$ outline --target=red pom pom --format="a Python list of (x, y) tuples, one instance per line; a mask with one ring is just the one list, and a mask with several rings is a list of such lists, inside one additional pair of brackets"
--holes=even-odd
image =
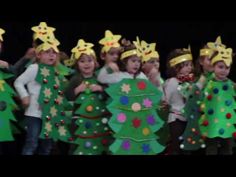
[(212, 95), (208, 95), (207, 98), (208, 100), (212, 100)]
[(106, 139), (102, 139), (102, 143), (103, 145), (107, 145), (108, 144), (108, 140)]
[(231, 113), (227, 113), (226, 116), (227, 119), (230, 119), (232, 117)]
[(236, 139), (236, 132), (235, 132), (232, 134), (234, 139)]
[(209, 124), (210, 123), (206, 120), (201, 124), (204, 126), (208, 126)]
[(146, 87), (146, 83), (143, 81), (139, 82), (138, 83), (138, 87), (140, 90), (144, 90)]

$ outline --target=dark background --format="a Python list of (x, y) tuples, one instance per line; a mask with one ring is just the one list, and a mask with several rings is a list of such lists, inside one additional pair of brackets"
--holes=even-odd
[[(55, 35), (62, 44), (58, 47), (69, 55), (70, 55), (70, 51), (77, 43), (78, 39), (83, 38), (85, 41), (94, 43), (97, 54), (99, 54), (100, 47), (98, 42), (104, 35), (105, 29), (110, 29), (115, 34), (120, 34), (128, 39), (133, 40), (138, 36), (148, 42), (157, 42), (157, 49), (160, 55), (161, 67), (162, 74), (165, 78), (166, 58), (170, 51), (176, 48), (187, 48), (190, 43), (194, 59), (198, 58), (199, 50), (207, 41), (214, 41), (218, 35), (221, 35), (223, 43), (232, 48), (236, 51), (236, 20), (226, 20), (198, 19), (189, 19), (185, 20), (184, 18), (176, 19), (178, 18), (159, 18), (155, 19), (151, 18), (144, 18), (140, 19), (136, 18), (84, 18), (77, 16), (59, 16), (43, 17), (41, 18), (37, 16), (36, 18), (32, 17), (26, 19), (22, 18), (21, 19), (7, 18), (0, 22), (0, 27), (6, 30), (4, 36), (4, 51), (1, 58), (6, 60), (12, 64), (14, 64), (19, 58), (23, 56), (28, 47), (30, 47), (32, 42), (32, 34), (31, 27), (38, 25), (40, 21), (46, 21), (48, 25), (56, 28)], [(230, 78), (234, 80), (233, 77), (236, 73), (234, 70), (236, 64), (233, 64), (231, 71)]]

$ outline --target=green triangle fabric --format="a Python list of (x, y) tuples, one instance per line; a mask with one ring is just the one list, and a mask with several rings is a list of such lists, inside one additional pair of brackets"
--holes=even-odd
[(13, 96), (15, 96), (16, 95), (13, 89), (8, 85), (4, 79), (7, 79), (13, 76), (12, 74), (7, 74), (0, 70), (0, 112), (0, 142), (9, 141), (13, 141), (14, 139), (12, 134), (13, 134), (12, 130), (11, 121), (16, 121), (13, 112), (17, 107), (15, 101), (14, 103)]
[(227, 81), (222, 81), (210, 80), (204, 90), (204, 97), (200, 107), (203, 113), (199, 121), (200, 130), (203, 136), (210, 138), (220, 137), (221, 138), (232, 138), (232, 137), (236, 138), (236, 131), (235, 127), (236, 121), (235, 108), (236, 106), (234, 96), (235, 98), (235, 92), (234, 85), (232, 81), (228, 79)]
[[(75, 151), (73, 155), (91, 155), (108, 154), (109, 146), (111, 143), (113, 138), (112, 138), (110, 129), (108, 125), (108, 121), (110, 115), (106, 108), (106, 100), (103, 94), (98, 92), (96, 93), (91, 92), (91, 90), (87, 89), (83, 93), (79, 94), (75, 102), (75, 106), (76, 108), (75, 113), (78, 117), (76, 124), (78, 127), (75, 132), (75, 138), (74, 143), (79, 144)], [(84, 82), (89, 85), (94, 84), (98, 84), (95, 77), (90, 78), (84, 79), (83, 83)]]
[(114, 132), (115, 141), (110, 147), (111, 152), (116, 155), (124, 154), (125, 155), (131, 154), (140, 155), (146, 155), (155, 154), (159, 153), (163, 151), (165, 147), (158, 142), (159, 138), (155, 133), (162, 128), (164, 123), (157, 114), (158, 105), (162, 95), (161, 93), (150, 81), (142, 79), (123, 79), (122, 81), (116, 84), (113, 84), (105, 90), (112, 99), (112, 102), (107, 106), (108, 110), (113, 114), (109, 122), (109, 125)]
[(41, 88), (40, 93), (38, 101), (42, 108), (42, 129), (40, 134), (40, 138), (46, 139), (50, 138), (56, 141), (60, 140), (66, 142), (72, 142), (72, 137), (69, 128), (71, 122), (70, 118), (66, 117), (65, 107), (69, 104), (65, 98), (63, 93), (63, 89), (65, 84), (64, 77), (60, 75), (60, 73), (56, 70), (54, 66), (51, 66), (43, 64), (39, 64), (39, 69), (36, 77), (36, 81), (41, 84)]

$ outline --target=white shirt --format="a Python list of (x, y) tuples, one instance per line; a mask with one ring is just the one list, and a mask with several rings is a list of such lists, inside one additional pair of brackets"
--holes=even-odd
[[(97, 79), (100, 83), (107, 84), (112, 84), (117, 83), (124, 79), (133, 79), (134, 77), (135, 76), (127, 72), (116, 72), (109, 74), (106, 69), (106, 67), (103, 67), (100, 71), (98, 75)], [(147, 79), (147, 78), (144, 73), (140, 72), (136, 77), (136, 78), (143, 79)]]
[[(25, 113), (26, 116), (30, 116), (34, 117), (41, 118), (42, 114), (42, 111), (40, 106), (38, 103), (38, 98), (40, 93), (41, 85), (37, 82), (35, 80), (39, 69), (38, 64), (33, 64), (29, 66), (24, 73), (23, 73), (15, 80), (14, 85), (15, 88), (21, 99), (28, 96), (30, 97), (30, 103), (28, 107), (26, 108)], [(26, 85), (27, 87), (27, 88), (25, 87)]]
[(167, 102), (170, 106), (170, 112), (168, 118), (168, 123), (170, 123), (176, 121), (176, 119), (178, 119), (182, 121), (186, 121), (186, 118), (182, 116), (181, 109), (182, 111), (185, 105), (183, 96), (180, 93), (177, 89), (179, 85), (179, 83), (177, 79), (173, 77), (173, 78), (168, 79), (164, 84), (164, 90), (165, 98)]

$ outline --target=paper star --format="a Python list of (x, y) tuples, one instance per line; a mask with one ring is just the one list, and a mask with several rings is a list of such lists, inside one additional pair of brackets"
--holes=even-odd
[(50, 75), (50, 71), (45, 67), (44, 66), (41, 70), (41, 74), (45, 77), (48, 77)]
[(60, 126), (58, 130), (58, 131), (60, 135), (61, 136), (65, 136), (67, 131), (66, 130), (64, 126)]
[(4, 91), (4, 85), (5, 81), (4, 80), (0, 80), (0, 90), (3, 91)]
[(152, 101), (151, 100), (147, 98), (148, 99), (144, 99), (143, 101), (143, 105), (148, 108), (152, 107)]
[(46, 36), (50, 35), (54, 35), (53, 33), (55, 30), (55, 28), (47, 26), (46, 22), (40, 22), (39, 26), (35, 26), (31, 28), (33, 32), (34, 31), (35, 32), (34, 36), (34, 40), (39, 39), (43, 40), (43, 42), (46, 38)]
[(118, 43), (119, 39), (120, 41), (121, 35), (113, 35), (111, 31), (110, 30), (106, 30), (105, 33), (105, 37), (98, 42), (102, 45), (104, 45), (103, 49), (107, 52), (109, 51), (111, 47), (120, 47), (120, 44)]
[(57, 84), (59, 86), (60, 85), (60, 81), (59, 81), (58, 77), (55, 77), (56, 86)]
[(6, 31), (1, 28), (0, 29), (0, 41), (3, 41), (2, 33), (3, 35), (5, 32)]
[(52, 93), (50, 89), (51, 88), (45, 88), (44, 93), (45, 97), (50, 98)]
[(78, 59), (81, 55), (82, 54), (92, 55), (91, 54), (95, 55), (95, 53), (92, 49), (93, 46), (95, 46), (91, 43), (87, 43), (82, 39), (81, 38), (78, 42), (76, 47), (75, 47), (71, 50), (73, 54), (74, 53), (75, 54), (75, 58)]
[(51, 132), (52, 130), (52, 126), (50, 122), (47, 122), (45, 125), (45, 130), (46, 128), (47, 132)]
[(131, 89), (129, 84), (123, 84), (121, 87), (123, 93), (124, 91), (127, 95)]
[(55, 117), (57, 114), (57, 108), (56, 110), (55, 106), (54, 106), (50, 108), (50, 114), (53, 116), (51, 117)]

